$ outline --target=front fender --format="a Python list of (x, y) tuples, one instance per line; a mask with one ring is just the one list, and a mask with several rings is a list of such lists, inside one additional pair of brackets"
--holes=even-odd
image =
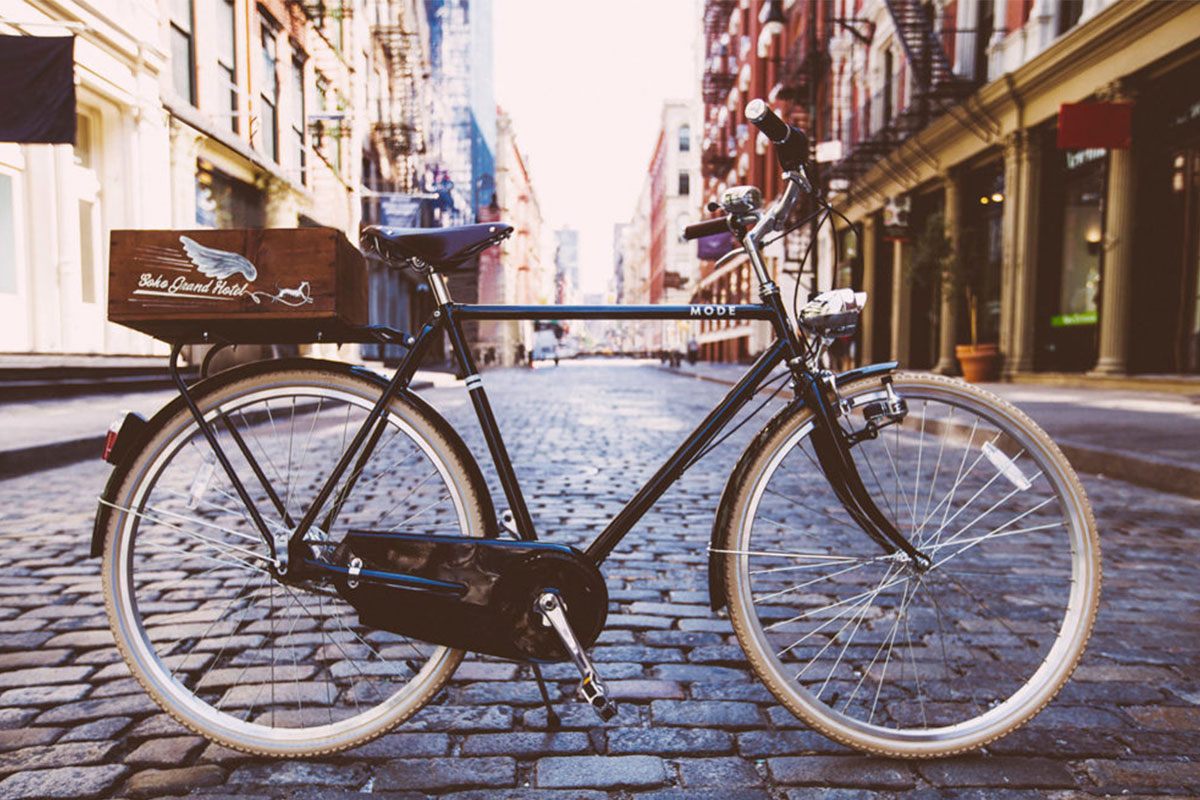
[[(719, 532), (728, 524), (729, 517), (732, 513), (733, 499), (736, 489), (742, 482), (750, 460), (749, 456), (761, 442), (773, 432), (774, 426), (782, 423), (786, 416), (803, 408), (803, 399), (797, 398), (767, 424), (748, 446), (730, 475), (724, 488), (714, 521), (709, 546), (709, 565), (708, 578), (711, 609), (715, 611), (725, 607), (728, 601), (720, 575), (719, 554), (713, 551), (717, 548)], [(888, 375), (900, 366), (896, 360), (868, 365), (847, 371), (836, 376), (836, 383), (839, 387), (860, 379)]]

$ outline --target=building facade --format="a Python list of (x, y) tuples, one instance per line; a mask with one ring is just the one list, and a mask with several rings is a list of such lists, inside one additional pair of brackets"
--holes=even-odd
[[(780, 172), (767, 141), (745, 121), (744, 108), (752, 98), (765, 98), (784, 120), (807, 130), (812, 141), (820, 141), (828, 127), (828, 115), (820, 112), (828, 104), (826, 42), (830, 34), (832, 3), (821, 0), (788, 3), (781, 0), (706, 0), (704, 7), (704, 59), (701, 81), (703, 105), (700, 150), (703, 189), (698, 208), (719, 200), (725, 190), (736, 185), (758, 185), (768, 200), (781, 190)], [(724, 234), (699, 241), (700, 276), (691, 297), (695, 303), (740, 303), (759, 301), (748, 261), (744, 258), (722, 259), (735, 245), (731, 236)], [(764, 250), (764, 261), (771, 276), (788, 298), (808, 292), (820, 283), (819, 276), (830, 267), (819, 258), (802, 259), (815, 232), (802, 226)], [(699, 324), (698, 340), (702, 359), (746, 362), (770, 343), (770, 326), (760, 322), (707, 320)], [(812, 210), (799, 203), (790, 222), (795, 223)], [(802, 262), (809, 272), (801, 275)]]
[[(833, 188), (836, 202), (864, 230), (861, 244), (839, 241), (844, 252), (853, 251), (859, 284), (873, 296), (861, 338), (862, 360), (899, 359), (905, 366), (954, 371), (954, 346), (970, 340), (970, 307), (931, 288), (911, 285), (904, 279), (920, 232), (934, 215), (944, 220), (946, 236), (964, 250), (972, 243), (985, 272), (975, 325), (978, 341), (998, 344), (1005, 374), (1013, 376), (1037, 371), (1115, 373), (1200, 373), (1200, 300), (1198, 292), (1200, 221), (1200, 4), (1145, 2), (991, 2), (909, 3), (922, 13), (908, 14), (904, 2), (845, 2), (836, 11), (872, 22), (865, 37), (842, 28), (830, 40), (834, 130), (845, 148)], [(1072, 104), (1118, 117), (1080, 129), (1070, 118)], [(887, 205), (910, 209), (906, 231), (883, 230)], [(1128, 119), (1120, 141), (1101, 141), (1122, 128), (1121, 113)]]
[(53, 15), (40, 4), (18, 2), (7, 6), (0, 32), (8, 35), (61, 36), (74, 34), (77, 128), (75, 145), (0, 143), (0, 351), (14, 353), (99, 353), (145, 355), (166, 353), (162, 344), (106, 321), (108, 231), (117, 228), (172, 226), (171, 195), (163, 177), (168, 171), (170, 144), (159, 89), (169, 64), (167, 50), (159, 36), (159, 17), (153, 3), (108, 4), (104, 9), (83, 3), (62, 3)]
[[(494, 269), (486, 272), (481, 269), (479, 302), (530, 305), (550, 302), (551, 276), (541, 253), (543, 217), (524, 156), (519, 148), (511, 117), (501, 111), (498, 115), (498, 130), (496, 160), (498, 219), (514, 227), (514, 233), (500, 245)], [(506, 366), (521, 363), (534, 346), (534, 328), (532, 320), (507, 320), (481, 324), (481, 342), (494, 353), (491, 362)]]

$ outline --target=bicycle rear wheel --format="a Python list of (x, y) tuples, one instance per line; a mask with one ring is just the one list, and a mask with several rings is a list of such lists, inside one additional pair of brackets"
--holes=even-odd
[[(861, 750), (899, 756), (934, 757), (976, 748), (1018, 727), (1050, 701), (1072, 672), (1090, 635), (1099, 598), (1100, 554), (1093, 515), (1077, 476), (1050, 438), (1015, 407), (975, 387), (943, 377), (897, 374), (892, 385), (909, 406), (906, 418), (850, 450), (870, 494), (897, 529), (932, 560), (929, 569), (920, 571), (902, 553), (888, 555), (850, 520), (820, 470), (809, 438), (814, 418), (806, 409), (791, 409), (778, 415), (747, 450), (725, 492), (717, 547), (734, 629), (754, 669), (781, 703), (822, 733)], [(864, 408), (886, 396), (879, 378), (856, 381), (841, 390), (852, 411), (840, 421), (849, 431), (865, 428)]]
[[(366, 627), (330, 582), (317, 580), (289, 586), (272, 576), (269, 551), (188, 410), (182, 407), (159, 426), (134, 461), (116, 495), (105, 539), (101, 579), (115, 642), (134, 675), (164, 709), (186, 726), (232, 749), (292, 758), (345, 749), (380, 735), (420, 709), (452, 675), (464, 653)], [(284, 368), (253, 365), (213, 379), (196, 400), (270, 528), (286, 538), (380, 395), (379, 385), (340, 366), (314, 361)], [(356, 480), (335, 520), (321, 514), (307, 538), (325, 560), (335, 560), (345, 531), (360, 529), (480, 536), (487, 530), (486, 491), (468, 452), (448, 425), (419, 401), (397, 398), (391, 402), (372, 458), (355, 474)], [(242, 441), (275, 488), (283, 510), (276, 508), (251, 470), (236, 437)]]

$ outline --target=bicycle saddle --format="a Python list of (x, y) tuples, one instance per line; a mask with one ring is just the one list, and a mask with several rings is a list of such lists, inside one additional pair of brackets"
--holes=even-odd
[(446, 267), (458, 265), (487, 248), (508, 237), (513, 231), (512, 226), (497, 222), (445, 228), (394, 228), (386, 226), (372, 225), (362, 229), (360, 240), (364, 252), (373, 252), (388, 260), (405, 262), (417, 259), (432, 267)]

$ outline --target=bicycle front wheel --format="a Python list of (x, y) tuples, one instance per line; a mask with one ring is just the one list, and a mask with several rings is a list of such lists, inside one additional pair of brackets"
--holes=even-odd
[[(184, 725), (229, 748), (290, 758), (349, 748), (385, 732), (420, 709), (453, 674), (463, 652), (366, 627), (329, 581), (284, 582), (273, 576), (269, 550), (188, 410), (182, 407), (160, 425), (134, 460), (112, 503), (102, 563), (102, 583), (115, 642), (135, 677), (165, 710)], [(294, 362), (288, 367), (253, 365), (219, 376), (200, 388), (197, 403), (281, 547), (381, 393), (377, 384), (340, 367), (320, 362)], [(486, 532), (486, 492), (470, 454), (443, 420), (418, 401), (397, 397), (387, 408), (371, 460), (352, 464), (341, 483), (354, 482), (334, 517), (323, 510), (306, 539), (323, 560), (338, 562), (344, 532), (355, 529), (481, 536)], [(277, 495), (273, 501), (252, 469), (248, 451)]]
[[(1099, 598), (1100, 554), (1093, 515), (1077, 476), (1050, 438), (1018, 409), (974, 386), (938, 376), (895, 374), (893, 388), (907, 403), (907, 416), (850, 449), (869, 493), (898, 530), (931, 560), (927, 570), (918, 568), (902, 553), (888, 554), (850, 520), (820, 469), (810, 440), (812, 413), (792, 408), (775, 417), (748, 449), (726, 492), (717, 547), (735, 632), (752, 666), (783, 705), (823, 734), (864, 751), (907, 757), (934, 757), (977, 748), (1017, 728), (1050, 701), (1075, 668), (1092, 628)], [(882, 383), (876, 378), (856, 381), (841, 389), (850, 411), (840, 422), (848, 430), (864, 430), (868, 406), (887, 397)]]

